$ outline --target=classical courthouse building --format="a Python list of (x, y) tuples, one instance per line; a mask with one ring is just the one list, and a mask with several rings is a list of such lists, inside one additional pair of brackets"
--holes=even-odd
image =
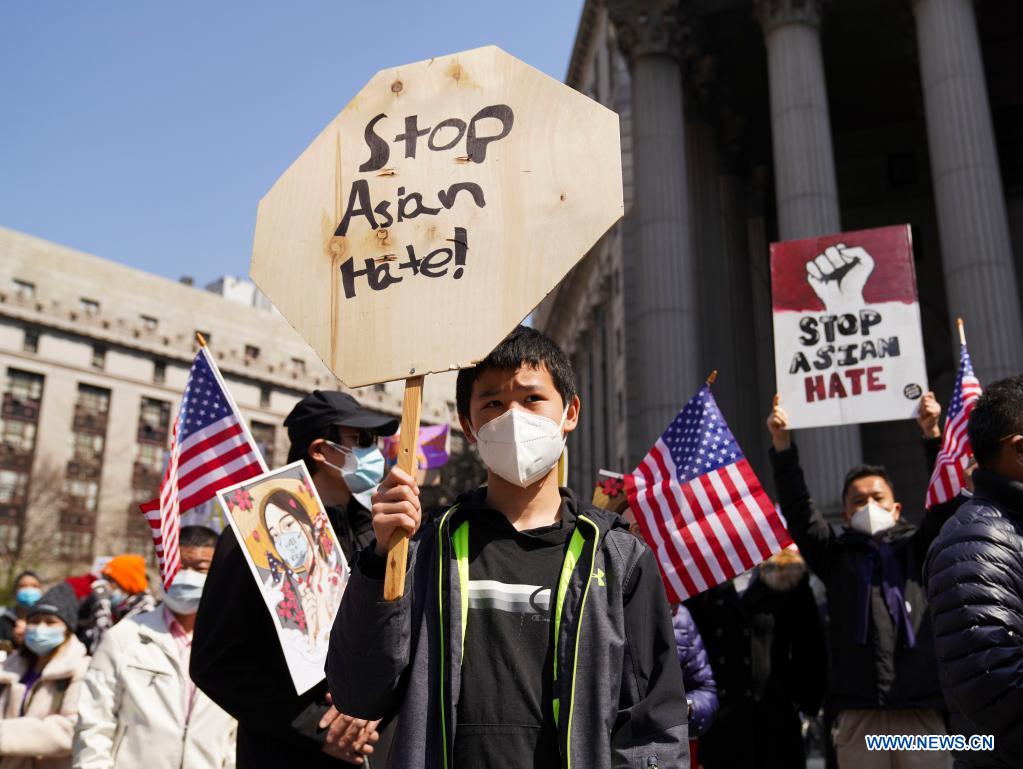
[[(93, 558), (125, 551), (151, 553), (151, 539), (137, 504), (157, 495), (170, 433), (196, 348), (195, 331), (204, 334), (229, 387), (270, 467), (285, 464), (288, 442), (282, 421), (298, 399), (314, 388), (339, 389), (339, 384), (300, 337), (248, 281), (224, 277), (205, 290), (133, 269), (8, 229), (0, 228), (0, 555), (5, 564), (42, 565), (52, 577), (89, 566)], [(454, 383), (440, 376), (425, 392), (423, 423), (454, 421)], [(403, 384), (391, 383), (353, 391), (365, 406), (400, 416)]]
[[(982, 383), (1023, 371), (1023, 330), (1019, 298), (1023, 251), (1023, 2), (982, 0), (585, 0), (566, 82), (621, 114), (627, 213), (541, 307), (534, 321), (569, 350), (580, 376), (585, 417), (570, 446), (570, 475), (578, 489), (592, 483), (599, 468), (630, 471), (713, 368), (721, 371), (714, 390), (732, 429), (763, 480), (768, 480), (766, 417), (774, 390), (768, 249), (771, 242), (902, 223), (911, 223), (929, 379), (943, 405), (948, 402), (958, 360), (955, 316), (964, 316), (972, 358)], [(928, 473), (915, 423), (888, 423), (803, 431), (796, 437), (814, 496), (835, 512), (844, 470), (863, 459), (888, 465), (911, 519), (920, 515)]]

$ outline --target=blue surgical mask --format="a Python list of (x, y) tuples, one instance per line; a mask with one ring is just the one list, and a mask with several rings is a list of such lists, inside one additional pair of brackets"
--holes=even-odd
[(165, 591), (164, 602), (170, 610), (176, 614), (183, 615), (193, 614), (197, 612), (201, 596), (206, 579), (206, 574), (189, 569), (182, 569), (175, 576), (171, 584)]
[(274, 537), (274, 544), (279, 554), (292, 569), (296, 569), (304, 565), (308, 552), (308, 541), (305, 535), (300, 531), (294, 530), (286, 532)]
[(338, 470), (349, 489), (354, 495), (375, 488), (383, 479), (386, 463), (382, 452), (375, 446), (350, 448), (344, 447), (332, 442), (325, 441), (330, 446), (345, 454), (345, 464), (341, 466), (326, 462), (328, 466)]
[(109, 595), (110, 604), (113, 609), (117, 609), (124, 603), (127, 598), (127, 594), (121, 589), (116, 587), (111, 589)]
[(42, 625), (29, 625), (26, 630), (24, 638), (25, 646), (37, 656), (45, 656), (60, 646), (66, 640), (66, 630), (64, 626)]
[(24, 587), (17, 590), (15, 597), (17, 604), (23, 607), (30, 607), (40, 600), (42, 593), (41, 589), (37, 587)]

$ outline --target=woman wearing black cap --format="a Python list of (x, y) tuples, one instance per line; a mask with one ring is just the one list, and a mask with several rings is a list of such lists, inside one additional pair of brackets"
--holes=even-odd
[(23, 647), (7, 659), (0, 674), (0, 769), (70, 769), (72, 738), (76, 721), (79, 690), (90, 661), (85, 647), (74, 635), (77, 618), (78, 602), (70, 586), (61, 582), (42, 596), (29, 610)]
[[(375, 724), (346, 718), (330, 706), (325, 681), (302, 695), (296, 695), (271, 618), (233, 533), (227, 528), (218, 543), (196, 620), (190, 664), (191, 678), (210, 698), (238, 720), (237, 769), (301, 766), (305, 769), (351, 765), (384, 765)], [(400, 420), (368, 411), (347, 393), (317, 390), (301, 400), (284, 421), (291, 442), (288, 463), (304, 459), (348, 562), (374, 539), (368, 500), (382, 477), (384, 463), (377, 446), (377, 436), (395, 434)]]

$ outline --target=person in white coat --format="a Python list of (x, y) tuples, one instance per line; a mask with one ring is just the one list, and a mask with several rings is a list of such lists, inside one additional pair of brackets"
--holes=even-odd
[(0, 769), (67, 769), (71, 764), (70, 752), (80, 690), (89, 662), (86, 647), (74, 636), (78, 607), (78, 602), (71, 587), (61, 582), (42, 596), (29, 610), (23, 647), (5, 660), (0, 675)]
[(164, 602), (154, 610), (126, 619), (110, 628), (99, 645), (85, 679), (79, 705), (79, 718), (72, 752), (74, 769), (221, 769), (235, 766), (236, 722), (196, 687), (188, 675), (192, 630), (201, 593), (217, 540), (217, 534), (204, 526), (182, 527), (180, 534), (181, 569), (165, 592)]

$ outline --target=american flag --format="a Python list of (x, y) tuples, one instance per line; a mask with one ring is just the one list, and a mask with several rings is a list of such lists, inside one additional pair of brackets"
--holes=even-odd
[(627, 496), (645, 539), (655, 553), (670, 602), (678, 602), (722, 583), (755, 566), (793, 542), (728, 427), (708, 386), (704, 386), (685, 406), (635, 470), (624, 477)]
[(968, 417), (982, 392), (980, 384), (974, 373), (967, 347), (963, 342), (960, 349), (960, 365), (947, 415), (942, 441), (942, 447), (937, 457), (926, 495), (925, 505), (927, 509), (956, 497), (962, 490), (965, 478), (964, 471), (973, 455), (967, 432)]
[(173, 429), (168, 464), (161, 484), (159, 497), (140, 506), (150, 526), (164, 583), (168, 587), (180, 567), (179, 537), (181, 512), (189, 510), (212, 498), (218, 490), (265, 472), (267, 468), (206, 347), (202, 347), (194, 359)]

